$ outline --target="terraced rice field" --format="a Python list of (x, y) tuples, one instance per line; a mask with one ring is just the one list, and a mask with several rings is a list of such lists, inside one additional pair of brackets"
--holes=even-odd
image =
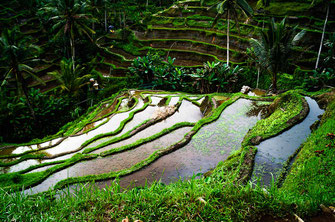
[[(186, 178), (201, 173), (205, 173), (215, 167), (220, 161), (224, 161), (229, 155), (239, 149), (244, 136), (256, 123), (260, 118), (268, 103), (237, 97), (193, 95), (155, 91), (131, 91), (122, 93), (114, 99), (103, 102), (91, 112), (72, 125), (62, 136), (42, 143), (10, 147), (1, 150), (1, 173), (15, 173), (26, 176), (40, 175), (39, 179), (29, 184), (26, 192), (33, 193), (45, 191), (55, 186), (59, 188), (65, 185), (79, 182), (100, 181), (98, 185), (103, 186), (115, 177), (121, 177), (122, 185), (127, 186), (131, 183), (142, 185), (146, 182), (161, 179), (163, 183), (168, 183), (179, 178)], [(212, 116), (217, 111), (217, 118)]]

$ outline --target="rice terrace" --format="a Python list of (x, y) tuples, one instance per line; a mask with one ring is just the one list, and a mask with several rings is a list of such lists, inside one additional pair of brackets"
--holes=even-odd
[(314, 221), (335, 221), (335, 0), (192, 0), (180, 1), (124, 0), (27, 0), (0, 2), (0, 221), (118, 221), (122, 222), (169, 221)]

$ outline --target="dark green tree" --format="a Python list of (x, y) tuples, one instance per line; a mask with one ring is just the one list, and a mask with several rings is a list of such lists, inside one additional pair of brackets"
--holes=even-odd
[(1, 56), (0, 61), (2, 65), (0, 66), (4, 72), (2, 79), (1, 88), (5, 85), (7, 81), (10, 77), (15, 78), (17, 89), (17, 94), (20, 96), (24, 95), (26, 97), (29, 108), (33, 117), (35, 117), (33, 106), (29, 97), (27, 84), (25, 80), (25, 75), (33, 77), (39, 81), (44, 84), (42, 80), (34, 74), (33, 68), (29, 66), (33, 61), (37, 60), (40, 52), (39, 48), (31, 43), (31, 39), (20, 34), (17, 27), (12, 30), (4, 30), (0, 39), (0, 46)]
[(45, 10), (50, 13), (50, 20), (54, 21), (53, 29), (56, 33), (54, 38), (60, 38), (61, 36), (65, 37), (69, 39), (73, 69), (75, 68), (75, 40), (81, 36), (85, 36), (92, 40), (91, 35), (95, 33), (88, 25), (94, 21), (92, 16), (88, 12), (88, 6), (86, 2), (78, 0), (54, 0), (56, 1), (51, 1), (49, 5), (43, 8)]

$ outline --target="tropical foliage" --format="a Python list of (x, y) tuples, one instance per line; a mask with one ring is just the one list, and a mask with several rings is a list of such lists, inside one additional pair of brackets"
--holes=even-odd
[(54, 96), (43, 94), (38, 90), (32, 89), (28, 92), (29, 94), (30, 102), (34, 104), (34, 118), (32, 115), (28, 107), (28, 101), (26, 97), (9, 97), (6, 90), (0, 91), (1, 98), (0, 109), (0, 132), (1, 130), (0, 142), (4, 141), (17, 143), (21, 142), (25, 142), (35, 138), (41, 138), (47, 135), (56, 133), (59, 129), (62, 126), (67, 122), (72, 120), (70, 110), (71, 110), (70, 101), (67, 97), (58, 98)]
[(43, 8), (50, 16), (50, 20), (54, 22), (52, 29), (56, 32), (54, 38), (64, 37), (68, 39), (70, 48), (73, 67), (74, 69), (75, 63), (75, 41), (77, 37), (85, 36), (92, 40), (91, 36), (95, 33), (88, 25), (94, 21), (92, 17), (88, 12), (88, 6), (86, 2), (79, 0), (57, 0), (51, 1), (48, 5)]
[(88, 79), (92, 76), (89, 74), (84, 75), (85, 69), (85, 68), (80, 66), (80, 65), (73, 66), (73, 62), (71, 60), (63, 59), (60, 63), (60, 71), (57, 71), (51, 72), (48, 74), (55, 76), (59, 82), (60, 84), (61, 92), (64, 92), (69, 95), (75, 97), (79, 95), (81, 88), (88, 84)]
[(29, 98), (28, 91), (28, 87), (25, 79), (27, 75), (32, 77), (42, 82), (39, 77), (34, 74), (33, 68), (29, 66), (32, 61), (36, 60), (39, 53), (39, 48), (31, 43), (30, 38), (26, 37), (19, 33), (18, 28), (16, 27), (12, 30), (4, 30), (0, 39), (0, 46), (1, 54), (0, 63), (5, 74), (1, 78), (1, 88), (5, 85), (8, 78), (11, 77), (15, 79), (16, 84), (16, 88), (19, 96), (24, 95), (27, 100), (27, 104), (33, 117), (35, 116), (32, 103)]
[(229, 36), (230, 38), (230, 19), (233, 18), (238, 28), (240, 31), (239, 27), (238, 10), (239, 10), (247, 17), (248, 17), (252, 16), (253, 12), (253, 10), (247, 2), (248, 1), (242, 0), (222, 0), (224, 1), (220, 1), (216, 4), (216, 8), (218, 13), (213, 23), (213, 28), (217, 23), (219, 18), (223, 16), (224, 14), (226, 15), (227, 27), (227, 56), (226, 61), (227, 59), (227, 65), (230, 65), (229, 64), (230, 56), (229, 58), (230, 41)]
[(275, 93), (277, 90), (277, 77), (278, 73), (285, 71), (288, 67), (289, 63), (289, 59), (291, 55), (293, 46), (297, 44), (299, 40), (303, 37), (305, 31), (302, 31), (296, 34), (296, 27), (292, 28), (288, 28), (286, 25), (286, 20), (285, 18), (279, 23), (275, 23), (274, 19), (270, 19), (268, 30), (260, 30), (260, 40), (255, 39), (251, 39), (250, 43), (252, 47), (251, 50), (251, 54), (256, 63), (258, 63), (262, 70), (270, 75), (272, 79), (272, 88)]
[(196, 72), (192, 76), (196, 78), (197, 82), (197, 87), (201, 93), (220, 92), (231, 92), (239, 90), (238, 77), (242, 70), (238, 65), (234, 67), (230, 67), (230, 66), (221, 62), (208, 62), (204, 63), (204, 67), (200, 69), (196, 69)]
[(152, 88), (170, 90), (177, 90), (206, 93), (217, 92), (231, 92), (238, 91), (241, 84), (239, 84), (239, 74), (241, 74), (243, 69), (237, 65), (238, 66), (229, 66), (221, 62), (205, 62), (203, 68), (194, 69), (190, 69), (175, 67), (174, 64), (175, 59), (168, 56), (166, 62), (159, 54), (150, 52), (147, 56), (139, 57), (135, 60), (130, 68), (131, 74), (139, 77), (142, 84), (148, 85)]

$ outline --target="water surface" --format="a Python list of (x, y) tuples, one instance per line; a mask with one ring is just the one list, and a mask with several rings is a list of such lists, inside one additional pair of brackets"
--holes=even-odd
[(290, 156), (294, 154), (295, 152), (311, 133), (310, 127), (313, 123), (319, 119), (318, 116), (324, 113), (324, 110), (320, 109), (316, 101), (306, 96), (305, 98), (309, 106), (310, 110), (306, 118), (300, 123), (294, 126), (288, 130), (272, 138), (266, 140), (260, 143), (257, 147), (258, 150), (255, 159), (255, 167), (254, 171), (252, 175), (252, 180), (255, 181), (259, 177), (265, 185), (269, 185), (273, 175), (274, 179), (276, 179), (280, 172), (284, 164)]

